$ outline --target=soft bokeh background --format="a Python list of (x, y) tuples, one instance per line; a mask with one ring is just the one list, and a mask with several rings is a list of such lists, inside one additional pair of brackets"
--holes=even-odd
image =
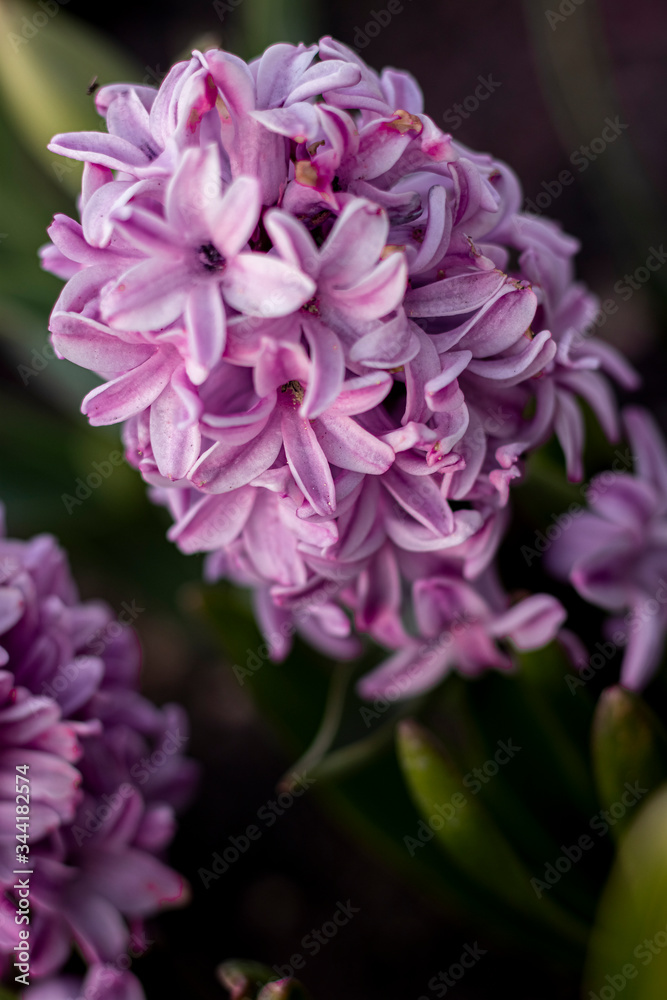
[[(390, 64), (414, 72), (425, 91), (427, 112), (445, 129), (456, 120), (455, 105), (474, 95), (480, 77), (493, 80), (493, 91), (455, 130), (456, 139), (508, 161), (521, 176), (527, 198), (538, 201), (583, 243), (578, 269), (601, 298), (619, 304), (600, 332), (630, 355), (645, 377), (641, 398), (667, 426), (665, 346), (667, 264), (626, 301), (616, 286), (667, 239), (665, 220), (667, 50), (667, 10), (662, 0), (558, 2), (491, 0), (463, 3), (408, 0), (390, 18), (385, 3), (261, 0), (94, 4), (70, 0), (23, 44), (39, 5), (0, 2), (0, 495), (6, 504), (10, 535), (54, 532), (67, 547), (84, 596), (104, 596), (117, 610), (125, 600), (143, 609), (135, 622), (145, 650), (144, 691), (158, 701), (183, 700), (192, 718), (191, 752), (204, 763), (201, 795), (183, 821), (171, 858), (193, 883), (193, 904), (188, 911), (166, 915), (155, 927), (152, 952), (133, 964), (150, 997), (224, 997), (213, 971), (219, 962), (239, 955), (285, 965), (306, 933), (330, 919), (340, 899), (361, 910), (317, 956), (309, 957), (301, 977), (319, 1000), (434, 997), (428, 980), (458, 960), (465, 944), (479, 943), (486, 954), (455, 988), (458, 1000), (504, 995), (543, 1000), (577, 997), (585, 951), (534, 921), (516, 917), (459, 881), (432, 843), (411, 861), (401, 839), (415, 831), (419, 817), (401, 781), (387, 724), (374, 745), (361, 750), (373, 763), (339, 782), (322, 779), (207, 890), (198, 876), (274, 795), (276, 783), (315, 734), (325, 703), (330, 666), (300, 648), (285, 667), (266, 665), (242, 687), (232, 671), (258, 644), (244, 596), (200, 586), (201, 559), (183, 557), (164, 540), (167, 516), (150, 505), (137, 473), (120, 466), (91, 496), (68, 512), (62, 498), (120, 446), (116, 428), (91, 430), (77, 408), (92, 380), (46, 351), (48, 313), (61, 284), (38, 269), (36, 253), (54, 211), (73, 213), (78, 171), (43, 151), (52, 132), (98, 126), (87, 87), (94, 75), (103, 83), (122, 78), (158, 85), (173, 61), (197, 45), (220, 44), (250, 58), (275, 40), (310, 41), (327, 32), (351, 45), (376, 69)], [(498, 823), (520, 849), (531, 874), (541, 875), (553, 843), (573, 842), (597, 809), (588, 744), (592, 702), (570, 698), (559, 665), (541, 665), (521, 684), (493, 677), (467, 686), (453, 678), (442, 695), (419, 710), (466, 769), (487, 759), (500, 738), (527, 746), (511, 775), (494, 786)], [(526, 583), (516, 546), (566, 501), (544, 477), (517, 496), (522, 517), (505, 548), (504, 565), (509, 583)], [(588, 923), (613, 858), (612, 838), (607, 838), (558, 889), (564, 902)], [(627, 128), (583, 171), (570, 157), (617, 117)], [(354, 698), (346, 696), (341, 744), (367, 736)], [(657, 681), (646, 698), (664, 719), (665, 683)], [(588, 455), (593, 467), (602, 467), (607, 456), (594, 433)], [(592, 632), (599, 619), (578, 604), (574, 619)], [(593, 695), (617, 676), (613, 662), (590, 688)], [(575, 181), (557, 194), (557, 176), (569, 168)], [(540, 588), (539, 569), (528, 585)]]

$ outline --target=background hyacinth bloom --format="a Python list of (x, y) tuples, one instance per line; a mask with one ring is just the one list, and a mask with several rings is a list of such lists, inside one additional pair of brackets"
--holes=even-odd
[(550, 568), (556, 575), (567, 578), (586, 600), (612, 613), (628, 612), (623, 616), (613, 617), (607, 622), (606, 632), (616, 646), (625, 647), (620, 679), (627, 688), (640, 691), (653, 676), (661, 660), (667, 635), (667, 446), (653, 418), (642, 408), (633, 407), (625, 409), (624, 420), (635, 463), (635, 473), (606, 472), (593, 479), (587, 494), (590, 510), (577, 519), (557, 541), (549, 555)]
[[(12, 906), (16, 847), (14, 779), (17, 765), (27, 765), (30, 791), (30, 822), (31, 974), (38, 980), (58, 972), (75, 943), (88, 964), (114, 963), (127, 952), (130, 943), (143, 941), (142, 921), (166, 905), (183, 904), (189, 892), (185, 881), (160, 860), (175, 831), (174, 811), (188, 800), (195, 779), (194, 764), (180, 753), (188, 737), (184, 712), (174, 704), (158, 710), (137, 691), (140, 661), (137, 638), (128, 627), (104, 634), (113, 619), (110, 608), (100, 602), (80, 603), (64, 554), (49, 535), (24, 542), (0, 537), (0, 605), (2, 612), (0, 623), (0, 774), (3, 778), (0, 805), (0, 879), (6, 894), (0, 913), (0, 956), (4, 967), (9, 964), (19, 937)], [(158, 749), (163, 762), (150, 773), (139, 764)]]

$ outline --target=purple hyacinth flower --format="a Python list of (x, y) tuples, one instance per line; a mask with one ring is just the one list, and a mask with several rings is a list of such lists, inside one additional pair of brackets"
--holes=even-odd
[(641, 690), (655, 673), (664, 651), (667, 634), (667, 446), (655, 422), (647, 412), (639, 408), (628, 408), (623, 415), (635, 464), (634, 474), (616, 470), (603, 473), (592, 480), (586, 495), (590, 509), (577, 518), (563, 533), (547, 556), (550, 568), (557, 576), (568, 578), (583, 598), (615, 615), (608, 621), (606, 631), (614, 646), (624, 649), (621, 676), (621, 683), (632, 690)]
[[(416, 606), (433, 581), (457, 578), (460, 601), (482, 601), (478, 626), (456, 646), (463, 671), (507, 664), (495, 642), (504, 626), (517, 642), (502, 589), (489, 598), (487, 583), (511, 512), (512, 487), (522, 480), (526, 456), (555, 435), (561, 443), (570, 479), (582, 477), (583, 421), (578, 400), (589, 403), (611, 441), (619, 435), (619, 421), (610, 381), (635, 386), (635, 372), (611, 347), (589, 335), (597, 301), (575, 279), (572, 261), (578, 244), (550, 222), (522, 213), (522, 190), (511, 168), (452, 139), (426, 113), (415, 79), (394, 69), (376, 73), (352, 50), (325, 36), (316, 46), (277, 44), (251, 63), (213, 48), (175, 66), (158, 90), (119, 83), (101, 89), (96, 102), (108, 131), (56, 137), (52, 149), (84, 161), (80, 223), (58, 216), (50, 231), (54, 245), (43, 250), (43, 265), (68, 281), (50, 320), (53, 342), (59, 355), (96, 372), (104, 382), (84, 399), (83, 409), (93, 424), (124, 423), (125, 453), (175, 519), (168, 536), (186, 552), (207, 551), (209, 578), (225, 576), (254, 590), (257, 614), (273, 656), (285, 655), (293, 628), (337, 658), (355, 654), (358, 633), (370, 635), (397, 656), (414, 654)], [(561, 608), (538, 596), (519, 606), (535, 618), (535, 642), (556, 634)], [(444, 658), (432, 676), (442, 676), (452, 665)]]
[[(185, 804), (194, 782), (194, 764), (181, 756), (188, 729), (182, 712), (176, 705), (157, 709), (138, 692), (139, 652), (135, 634), (114, 620), (110, 609), (100, 602), (80, 603), (64, 555), (50, 536), (39, 536), (25, 543), (0, 536), (0, 774), (4, 791), (0, 799), (0, 880), (4, 893), (0, 914), (0, 964), (4, 972), (12, 963), (19, 930), (14, 918), (18, 900), (15, 893), (17, 854), (30, 857), (30, 971), (36, 982), (58, 974), (75, 943), (87, 963), (96, 968), (124, 957), (132, 940), (141, 951), (143, 921), (167, 905), (179, 905), (187, 899), (187, 885), (161, 858), (175, 831), (175, 809)], [(15, 778), (24, 775), (30, 792), (29, 841), (17, 849)], [(110, 987), (109, 996), (142, 996), (133, 976), (117, 995)]]

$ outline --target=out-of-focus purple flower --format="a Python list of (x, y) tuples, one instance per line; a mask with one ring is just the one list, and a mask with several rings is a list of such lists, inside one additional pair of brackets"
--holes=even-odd
[(145, 1000), (144, 992), (139, 982), (131, 972), (117, 969), (113, 966), (92, 965), (84, 978), (69, 976), (56, 977), (44, 980), (28, 988), (21, 996), (26, 1000)]
[[(552, 223), (521, 213), (521, 186), (508, 166), (452, 140), (424, 113), (421, 93), (412, 76), (392, 69), (377, 74), (350, 49), (325, 37), (315, 46), (274, 45), (251, 64), (216, 49), (175, 65), (159, 90), (116, 84), (99, 90), (96, 103), (109, 131), (55, 136), (51, 150), (85, 161), (79, 223), (60, 215), (49, 230), (54, 244), (43, 252), (44, 266), (68, 280), (50, 320), (57, 354), (98, 373), (104, 382), (84, 399), (83, 410), (95, 425), (123, 422), (127, 456), (175, 516), (171, 536), (185, 552), (210, 551), (209, 576), (225, 575), (256, 590), (258, 613), (275, 656), (285, 654), (292, 625), (337, 657), (358, 649), (350, 620), (393, 650), (418, 638), (400, 623), (415, 620), (408, 602), (398, 609), (383, 560), (392, 559), (400, 576), (421, 559), (423, 580), (448, 578), (454, 565), (469, 587), (492, 565), (505, 526), (511, 486), (522, 478), (524, 457), (555, 434), (562, 445), (569, 478), (582, 478), (583, 424), (578, 399), (589, 402), (612, 440), (619, 434), (609, 377), (631, 387), (636, 375), (613, 349), (588, 336), (597, 302), (573, 277), (576, 243)], [(481, 617), (492, 650), (494, 621), (507, 604), (498, 597)], [(313, 607), (313, 596), (334, 579), (338, 589)], [(498, 667), (498, 653), (480, 656)], [(294, 606), (306, 608), (295, 625)]]
[[(4, 894), (0, 915), (0, 963), (3, 972), (11, 970), (18, 938), (16, 880), (19, 853), (29, 859), (30, 918), (29, 931), (30, 974), (36, 980), (55, 975), (67, 959), (74, 943), (90, 966), (112, 965), (123, 972), (130, 942), (141, 952), (144, 920), (166, 905), (181, 905), (189, 892), (183, 879), (159, 860), (175, 832), (174, 810), (185, 803), (194, 784), (194, 764), (181, 756), (188, 737), (184, 714), (176, 705), (158, 709), (138, 693), (139, 651), (136, 635), (125, 626), (114, 628), (111, 609), (99, 602), (80, 603), (64, 554), (49, 535), (23, 542), (5, 538), (2, 531), (0, 545), (0, 881)], [(25, 777), (29, 793), (29, 838), (17, 847), (15, 779)], [(109, 989), (109, 996), (141, 996), (139, 985), (124, 993)]]
[(573, 522), (556, 542), (548, 555), (550, 568), (556, 575), (567, 578), (586, 600), (614, 614), (605, 627), (612, 644), (625, 649), (620, 681), (630, 689), (640, 690), (651, 678), (660, 663), (667, 635), (667, 446), (655, 422), (645, 410), (632, 407), (624, 411), (624, 420), (635, 463), (635, 475), (610, 470), (593, 479), (587, 493), (590, 509)]

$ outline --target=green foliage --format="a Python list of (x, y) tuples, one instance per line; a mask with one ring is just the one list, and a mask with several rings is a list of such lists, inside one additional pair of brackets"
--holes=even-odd
[(615, 864), (601, 902), (591, 944), (586, 973), (586, 985), (597, 997), (604, 988), (623, 994), (624, 1000), (664, 1000), (667, 977), (667, 839), (664, 834), (667, 824), (667, 786), (663, 786), (645, 805), (623, 838)]

